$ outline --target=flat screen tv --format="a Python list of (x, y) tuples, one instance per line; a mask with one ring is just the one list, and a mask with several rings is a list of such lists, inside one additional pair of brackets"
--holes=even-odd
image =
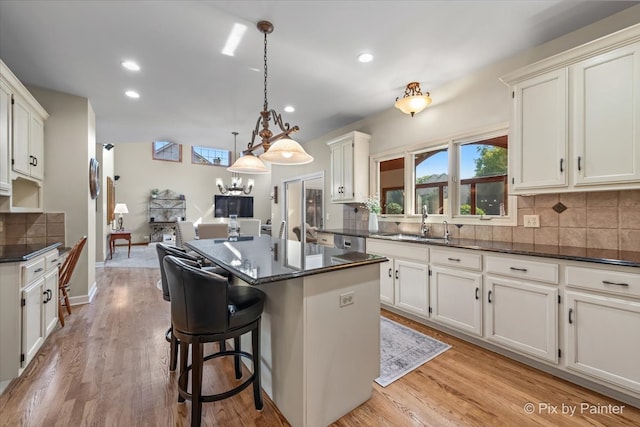
[(234, 196), (214, 195), (214, 217), (227, 218), (231, 215), (235, 214), (239, 217), (245, 217), (249, 218), (254, 216), (253, 205), (253, 197), (241, 196)]

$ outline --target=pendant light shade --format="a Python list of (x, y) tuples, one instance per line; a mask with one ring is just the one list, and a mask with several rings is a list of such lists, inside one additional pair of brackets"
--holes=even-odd
[(277, 141), (270, 146), (269, 150), (260, 155), (260, 159), (274, 164), (285, 165), (301, 165), (310, 163), (314, 160), (312, 156), (305, 152), (301, 145), (292, 139), (286, 137)]
[(411, 82), (406, 86), (404, 97), (396, 99), (395, 106), (405, 114), (409, 114), (413, 117), (415, 114), (420, 112), (430, 105), (432, 100), (428, 91), (423, 95), (418, 82)]
[(231, 172), (240, 173), (261, 174), (268, 173), (269, 171), (261, 160), (252, 153), (247, 153), (239, 157), (232, 165), (226, 169)]

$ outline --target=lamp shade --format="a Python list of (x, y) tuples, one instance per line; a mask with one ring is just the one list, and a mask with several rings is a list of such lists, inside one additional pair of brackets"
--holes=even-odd
[(395, 107), (399, 109), (404, 113), (413, 115), (420, 112), (433, 102), (428, 94), (427, 95), (405, 96), (407, 97), (400, 98), (395, 102)]
[(238, 173), (246, 173), (259, 174), (268, 173), (269, 171), (261, 160), (250, 152), (240, 157), (235, 161), (233, 165), (227, 168), (228, 171)]
[(293, 140), (287, 137), (285, 137), (277, 141), (264, 153), (259, 158), (274, 164), (289, 165), (301, 165), (310, 163), (313, 161), (313, 157), (306, 153), (300, 144)]
[(126, 204), (122, 203), (117, 203), (114, 209), (114, 213), (120, 214), (124, 214), (129, 213), (127, 208)]

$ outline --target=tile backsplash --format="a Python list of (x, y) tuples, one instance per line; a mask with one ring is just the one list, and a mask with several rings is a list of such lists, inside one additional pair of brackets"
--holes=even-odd
[(0, 245), (23, 244), (50, 244), (58, 242), (65, 244), (65, 213), (0, 213)]
[[(640, 190), (627, 190), (622, 191), (552, 194), (518, 197), (518, 227), (479, 225), (464, 225), (460, 227), (455, 226), (455, 221), (451, 221), (450, 230), (452, 238), (459, 238), (524, 243), (632, 251), (640, 251)], [(366, 230), (368, 226), (368, 211), (355, 203), (343, 206), (343, 224), (345, 228)], [(379, 221), (379, 231), (415, 233), (419, 232), (420, 223), (402, 223)], [(523, 215), (539, 215), (541, 228), (523, 228)], [(443, 224), (434, 223), (430, 225), (432, 235), (439, 236), (443, 234)], [(554, 208), (559, 202), (566, 208), (559, 213)]]

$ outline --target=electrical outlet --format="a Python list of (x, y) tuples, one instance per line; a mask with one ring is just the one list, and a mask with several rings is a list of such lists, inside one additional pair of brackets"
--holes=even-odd
[(539, 215), (524, 215), (524, 227), (527, 228), (539, 228), (540, 224)]
[(344, 307), (355, 303), (355, 296), (354, 291), (350, 291), (343, 294), (340, 294), (340, 307)]

